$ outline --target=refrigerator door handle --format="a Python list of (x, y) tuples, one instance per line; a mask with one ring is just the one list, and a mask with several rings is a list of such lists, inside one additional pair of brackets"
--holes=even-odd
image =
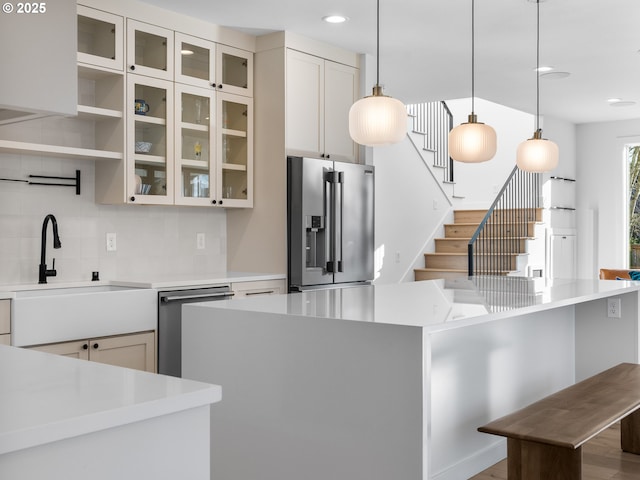
[[(340, 192), (339, 196), (339, 207), (336, 205), (336, 214), (339, 214), (339, 220), (335, 221), (338, 226), (334, 240), (337, 244), (337, 248), (339, 251), (339, 255), (336, 260), (337, 268), (336, 272), (343, 272), (343, 221), (344, 189), (344, 172), (340, 171), (341, 172), (336, 172), (337, 176), (336, 189), (339, 185)], [(338, 198), (337, 194), (335, 198)]]
[(334, 273), (338, 271), (338, 262), (336, 256), (336, 232), (338, 227), (337, 220), (337, 188), (338, 172), (332, 170), (332, 171), (327, 172), (325, 179), (329, 186), (328, 205), (327, 210), (327, 223), (329, 231), (327, 235), (328, 239), (328, 255), (326, 265), (327, 272)]

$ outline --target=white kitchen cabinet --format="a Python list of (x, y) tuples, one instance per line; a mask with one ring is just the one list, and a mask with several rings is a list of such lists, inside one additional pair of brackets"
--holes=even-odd
[(176, 138), (175, 157), (176, 161), (175, 180), (175, 203), (185, 205), (210, 205), (224, 207), (251, 207), (253, 200), (253, 148), (252, 99), (224, 92), (216, 92), (202, 88), (176, 84)]
[(575, 232), (561, 233), (557, 230), (554, 230), (549, 237), (549, 278), (576, 278), (576, 237)]
[(77, 11), (78, 49), (77, 58), (78, 62), (123, 71), (124, 63), (124, 20), (122, 16), (116, 15), (84, 6), (78, 4)]
[(176, 121), (175, 136), (175, 203), (182, 205), (213, 205), (217, 204), (216, 179), (216, 157), (217, 153), (216, 144), (216, 94), (215, 90), (185, 85), (175, 84), (175, 117)]
[(6, 345), (10, 345), (11, 310), (10, 306), (11, 306), (10, 300), (0, 300), (0, 344)]
[(216, 48), (216, 88), (221, 91), (238, 95), (253, 97), (253, 53), (226, 45), (218, 44)]
[(216, 180), (217, 204), (227, 207), (253, 207), (253, 99), (225, 92), (217, 92), (217, 143)]
[(134, 74), (128, 74), (127, 103), (127, 145), (126, 149), (128, 201), (132, 203), (153, 204), (174, 204), (174, 174), (173, 117), (174, 113), (173, 94), (173, 82)]
[(129, 72), (161, 79), (173, 81), (174, 77), (174, 32), (168, 29), (127, 18), (127, 63)]
[(234, 294), (234, 299), (256, 296), (280, 294), (286, 293), (286, 281), (283, 279), (277, 279), (275, 280), (251, 281), (231, 283), (231, 289)]
[(29, 347), (29, 349), (80, 359), (151, 372), (155, 372), (155, 335), (153, 331), (133, 334), (81, 340)]
[(357, 161), (357, 145), (350, 138), (348, 127), (348, 113), (351, 106), (357, 99), (358, 85), (358, 69), (294, 50), (288, 48), (286, 62), (286, 145), (288, 154), (330, 158), (338, 160)]
[(253, 97), (253, 53), (226, 45), (219, 44), (181, 33), (175, 32), (175, 81), (205, 88), (211, 88), (226, 92), (249, 97)]

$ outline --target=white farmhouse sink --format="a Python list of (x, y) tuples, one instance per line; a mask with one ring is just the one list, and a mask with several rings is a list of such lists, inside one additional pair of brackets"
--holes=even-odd
[(13, 346), (25, 346), (92, 338), (96, 337), (123, 334), (157, 329), (157, 292), (152, 289), (143, 289), (103, 285), (92, 285), (60, 288), (54, 287), (38, 286), (31, 289), (16, 291), (12, 303), (11, 328)]

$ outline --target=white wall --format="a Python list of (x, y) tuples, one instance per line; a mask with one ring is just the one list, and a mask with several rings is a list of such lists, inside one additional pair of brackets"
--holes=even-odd
[(577, 205), (579, 209), (578, 224), (578, 278), (597, 278), (599, 268), (626, 268), (628, 264), (628, 243), (626, 226), (627, 192), (627, 166), (623, 157), (625, 145), (640, 142), (640, 119), (636, 120), (583, 124), (577, 126), (576, 145), (577, 162), (576, 185)]
[[(532, 136), (535, 127), (533, 115), (478, 98), (475, 98), (475, 112), (478, 117), (478, 121), (492, 126), (497, 133), (497, 151), (495, 157), (490, 161), (478, 164), (466, 164), (455, 162), (454, 170), (456, 183), (455, 188), (456, 194), (466, 197), (461, 202), (466, 209), (481, 208), (489, 207), (515, 165), (517, 145)], [(448, 100), (446, 102), (453, 116), (454, 127), (468, 120), (468, 116), (471, 111), (471, 98)]]
[[(451, 210), (451, 204), (427, 166), (409, 136), (400, 143), (373, 149), (376, 182), (375, 187), (375, 207), (376, 283), (390, 283), (414, 280), (413, 266), (424, 266), (423, 253), (433, 249), (433, 237), (441, 235), (441, 223)], [(432, 153), (425, 152), (428, 161), (433, 162)]]
[[(76, 169), (81, 169), (82, 181), (81, 196), (76, 196), (73, 188), (34, 186), (19, 183), (0, 181), (0, 284), (37, 283), (42, 224), (45, 216), (51, 212), (57, 218), (62, 248), (54, 250), (52, 246), (52, 229), (49, 224), (47, 231), (47, 264), (50, 268), (52, 256), (56, 258), (57, 277), (49, 277), (49, 283), (91, 280), (91, 271), (99, 271), (102, 280), (121, 278), (152, 278), (159, 274), (190, 274), (215, 272), (226, 269), (226, 215), (223, 210), (203, 209), (190, 207), (120, 206), (95, 205), (94, 200), (94, 161), (43, 158), (23, 155), (0, 154), (0, 178), (24, 178), (29, 174), (73, 176)], [(106, 232), (115, 232), (117, 236), (117, 252), (106, 252), (105, 239)], [(196, 232), (205, 232), (206, 246), (204, 250), (196, 250)], [(25, 128), (29, 128), (29, 122), (24, 122)]]

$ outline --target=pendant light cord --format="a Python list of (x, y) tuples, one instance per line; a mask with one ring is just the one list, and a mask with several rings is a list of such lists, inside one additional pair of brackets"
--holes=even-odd
[(540, 79), (540, 59), (539, 61), (540, 55), (540, 0), (536, 0), (537, 10), (537, 36), (536, 59), (536, 123), (536, 131), (540, 131), (539, 124), (539, 118), (540, 96), (540, 89), (539, 85)]
[(475, 0), (472, 0), (472, 16), (471, 23), (472, 49), (471, 47), (472, 56), (471, 67), (472, 65), (471, 80), (471, 94), (472, 106), (471, 111), (472, 115), (474, 114), (475, 96), (474, 92), (475, 92), (475, 38), (475, 17), (474, 13), (475, 9)]
[(380, 59), (380, 2), (381, 1), (377, 0), (376, 25), (376, 29), (377, 33), (376, 38), (376, 57), (377, 61), (376, 68), (376, 86), (379, 86)]

